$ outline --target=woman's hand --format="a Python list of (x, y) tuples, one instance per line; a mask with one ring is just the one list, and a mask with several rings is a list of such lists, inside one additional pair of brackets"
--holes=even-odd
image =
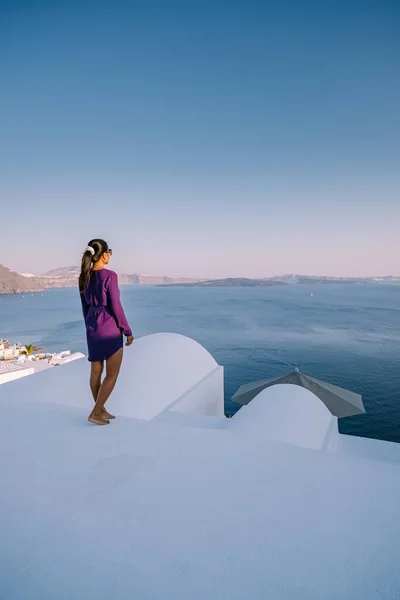
[(134, 336), (132, 335), (128, 336), (127, 335), (127, 340), (125, 344), (125, 346), (129, 346), (133, 343), (134, 339)]

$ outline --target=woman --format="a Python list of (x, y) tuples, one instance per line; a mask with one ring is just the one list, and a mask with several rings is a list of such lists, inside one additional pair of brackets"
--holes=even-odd
[[(115, 386), (122, 361), (123, 353), (123, 334), (127, 339), (125, 346), (130, 346), (134, 339), (121, 304), (117, 273), (104, 268), (109, 263), (112, 251), (103, 239), (92, 239), (82, 255), (81, 271), (79, 279), (79, 287), (83, 313), (85, 319), (88, 349), (88, 359), (91, 363), (90, 387), (95, 403), (93, 410), (87, 420), (98, 425), (107, 425), (114, 416), (107, 412), (104, 406)], [(101, 381), (104, 365), (106, 361), (106, 377)]]

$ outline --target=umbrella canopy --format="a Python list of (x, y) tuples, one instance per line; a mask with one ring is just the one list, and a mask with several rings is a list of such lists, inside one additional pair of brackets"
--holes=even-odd
[(333, 415), (339, 418), (365, 413), (361, 395), (355, 393), (339, 387), (316, 379), (302, 373), (296, 368), (292, 373), (276, 378), (254, 382), (249, 384), (242, 385), (232, 398), (233, 401), (241, 405), (246, 405), (263, 390), (271, 386), (278, 384), (291, 384), (300, 386), (309, 390), (319, 398)]

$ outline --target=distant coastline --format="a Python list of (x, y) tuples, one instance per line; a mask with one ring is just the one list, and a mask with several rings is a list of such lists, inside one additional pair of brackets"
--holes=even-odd
[(285, 276), (262, 279), (240, 278), (229, 278), (212, 280), (208, 280), (190, 283), (173, 284), (188, 287), (266, 287), (292, 285), (324, 285), (335, 284), (346, 285), (389, 284), (400, 284), (400, 277), (393, 277), (391, 276), (379, 278), (347, 278), (323, 276), (284, 275)]
[(289, 285), (285, 282), (279, 281), (275, 281), (268, 279), (231, 278), (224, 278), (226, 279), (209, 280), (187, 283), (164, 284), (163, 287), (173, 285), (174, 287), (178, 286), (193, 287), (269, 287), (284, 286)]
[[(159, 287), (171, 286), (198, 287), (271, 287), (287, 285), (325, 285), (334, 284), (349, 285), (372, 284), (400, 284), (400, 276), (370, 277), (344, 277), (316, 276), (289, 274), (267, 278), (256, 278), (236, 277), (213, 279), (204, 279), (185, 277), (158, 276), (149, 274), (143, 274), (119, 273), (119, 284), (124, 285), (153, 285)], [(0, 265), (0, 294), (10, 294), (42, 292), (52, 288), (60, 288), (77, 287), (79, 272), (79, 267), (75, 266), (63, 267), (47, 272), (41, 275), (25, 274), (19, 274), (6, 267)]]

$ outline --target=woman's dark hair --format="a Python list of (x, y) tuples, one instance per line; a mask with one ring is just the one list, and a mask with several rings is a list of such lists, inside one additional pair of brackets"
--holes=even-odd
[(101, 239), (94, 239), (89, 242), (87, 247), (83, 254), (81, 264), (81, 270), (79, 278), (79, 287), (81, 294), (85, 290), (89, 280), (91, 274), (92, 268), (92, 264), (96, 262), (100, 259), (102, 255), (108, 251), (108, 246), (107, 242)]

